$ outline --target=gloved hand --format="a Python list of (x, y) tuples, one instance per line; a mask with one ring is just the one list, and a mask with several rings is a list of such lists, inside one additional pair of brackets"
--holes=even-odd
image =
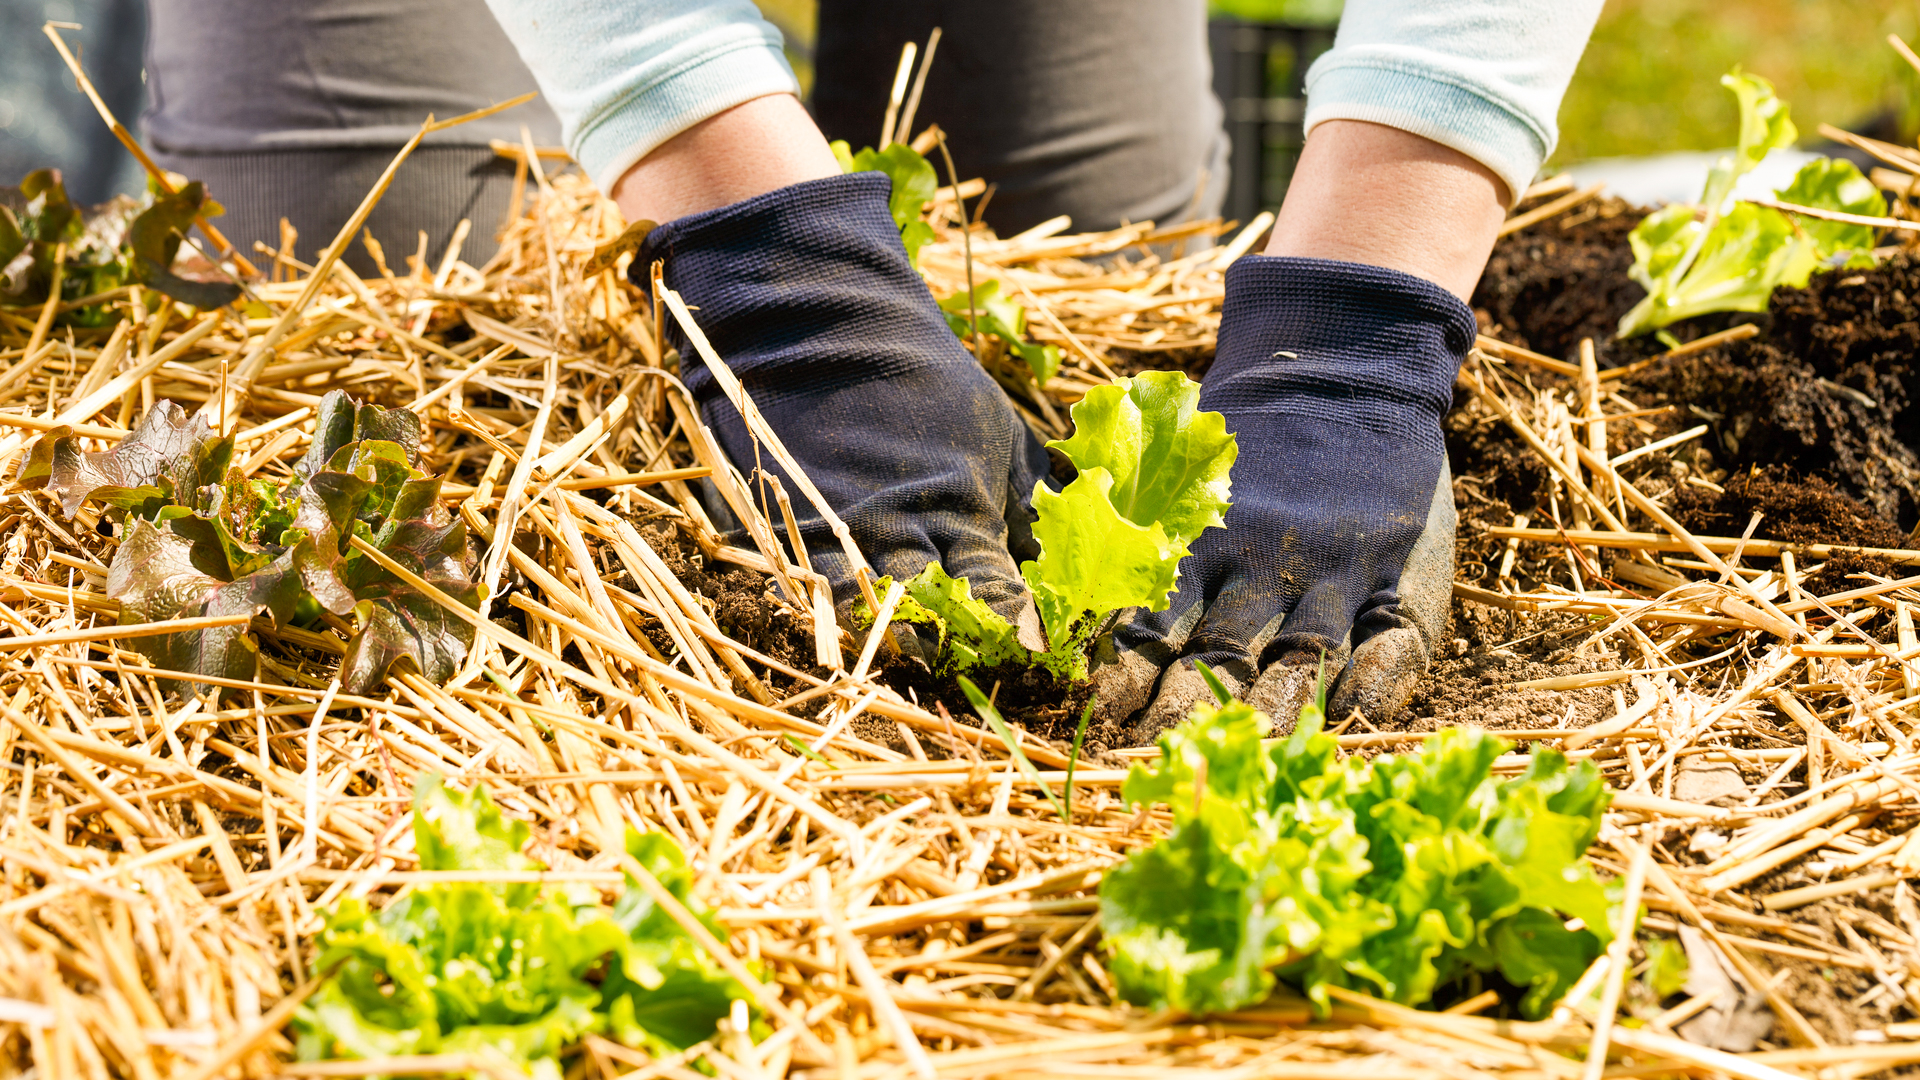
[[(661, 225), (650, 232), (629, 273), (643, 284), (654, 260), (664, 260), (665, 282), (684, 297), (704, 333), (807, 475), (842, 519), (877, 573), (904, 580), (936, 561), (1038, 643), (1038, 623), (1017, 563), (1037, 556), (1027, 501), (1037, 479), (1048, 474), (1047, 452), (1013, 410), (1004, 393), (955, 337), (905, 252), (887, 204), (891, 185), (885, 174), (865, 172), (807, 182)], [(812, 567), (829, 578), (843, 610), (859, 592), (846, 556), (824, 521), (772, 457), (756, 453), (744, 422), (671, 319), (668, 336), (681, 353), (681, 374), (727, 456), (749, 479), (757, 466), (777, 475), (790, 493)]]
[(1455, 374), (1476, 333), (1473, 314), (1458, 298), (1427, 280), (1379, 267), (1314, 259), (1254, 256), (1229, 268), (1217, 357), (1203, 381), (1200, 407), (1222, 412), (1239, 446), (1225, 530), (1207, 530), (1182, 564), (1178, 591), (1164, 612), (1139, 614), (1115, 634), (1116, 651), (1093, 673), (1108, 719), (1132, 718), (1131, 739), (1145, 746), (1211, 696), (1192, 662), (1207, 662), (1231, 690), (1287, 729), (1316, 688), (1323, 658), (1332, 693), (1328, 719), (1336, 723), (1358, 707), (1369, 720), (1387, 720), (1405, 706), (1444, 628), (1450, 596), (1455, 516), (1439, 420), (1450, 405)]

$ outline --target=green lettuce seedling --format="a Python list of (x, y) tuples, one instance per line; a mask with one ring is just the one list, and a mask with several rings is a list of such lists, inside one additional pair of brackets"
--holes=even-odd
[[(56, 428), (35, 445), (19, 477), (22, 485), (57, 493), (69, 518), (89, 499), (120, 525), (120, 542), (107, 571), (107, 594), (121, 604), (121, 625), (203, 616), (270, 614), (276, 625), (309, 625), (323, 610), (355, 619), (339, 674), (349, 694), (370, 690), (404, 657), (436, 683), (454, 675), (472, 642), (473, 627), (348, 543), (356, 536), (469, 607), (478, 607), (482, 588), (466, 576), (466, 526), (439, 506), (440, 481), (419, 469), (420, 420), (412, 411), (355, 404), (343, 391), (332, 391), (319, 402), (311, 446), (286, 483), (249, 479), (231, 466), (234, 438), (217, 437), (203, 415), (188, 416), (175, 402), (160, 402), (117, 447), (102, 453), (83, 453), (67, 428)], [(132, 638), (133, 645), (168, 670), (252, 680), (257, 649), (246, 623), (190, 632)]]
[(880, 150), (864, 148), (854, 155), (845, 140), (836, 140), (830, 146), (843, 172), (876, 171), (886, 174), (892, 183), (889, 208), (911, 262), (917, 267), (920, 248), (935, 238), (934, 230), (923, 218), (924, 207), (933, 199), (938, 187), (936, 173), (925, 157), (905, 144), (893, 143)]
[(1036, 654), (1021, 645), (1007, 620), (971, 596), (969, 584), (932, 564), (909, 581), (894, 619), (932, 626), (939, 641), (942, 668), (956, 672), (1012, 661), (1045, 668), (1067, 682), (1087, 676), (1087, 654), (1111, 614), (1133, 606), (1164, 611), (1178, 582), (1178, 564), (1204, 529), (1222, 526), (1230, 495), (1229, 473), (1238, 449), (1220, 414), (1198, 409), (1199, 386), (1180, 372), (1148, 372), (1091, 390), (1071, 411), (1077, 430), (1072, 438), (1048, 443), (1072, 461), (1079, 475), (1059, 493), (1038, 482), (1033, 493), (1040, 557), (1021, 566), (1045, 628), (1048, 648)]
[[(1789, 215), (1773, 208), (1733, 200), (1734, 185), (1773, 149), (1791, 145), (1798, 133), (1768, 80), (1736, 71), (1720, 80), (1739, 100), (1742, 127), (1736, 152), (1722, 157), (1710, 170), (1699, 208), (1676, 203), (1650, 214), (1629, 234), (1635, 261), (1629, 275), (1649, 293), (1619, 321), (1620, 338), (1656, 331), (1680, 320), (1715, 311), (1765, 311), (1772, 292), (1778, 285), (1804, 286), (1813, 271), (1824, 266), (1871, 266), (1874, 235), (1870, 227)], [(1870, 216), (1886, 215), (1885, 199), (1851, 162), (1821, 157), (1803, 166), (1789, 186), (1774, 193), (1783, 203)]]
[[(886, 173), (892, 184), (889, 208), (910, 259), (917, 269), (920, 250), (936, 237), (932, 227), (922, 214), (938, 190), (937, 175), (929, 160), (909, 146), (895, 142), (878, 151), (868, 148), (853, 154), (844, 140), (833, 141), (831, 148), (844, 173), (875, 171)], [(1058, 370), (1063, 354), (1060, 347), (1027, 342), (1025, 308), (999, 294), (1000, 281), (987, 280), (971, 291), (954, 294), (940, 304), (954, 333), (964, 341), (972, 341), (976, 327), (980, 333), (1001, 339), (1007, 350), (1027, 364), (1038, 384), (1044, 385)]]
[(964, 341), (972, 340), (975, 326), (981, 334), (1000, 339), (1009, 353), (1018, 357), (1027, 364), (1037, 384), (1042, 386), (1057, 373), (1064, 353), (1059, 347), (1028, 342), (1025, 308), (1001, 295), (999, 280), (991, 279), (979, 284), (970, 292), (957, 292), (939, 303), (953, 332)]
[[(630, 886), (609, 910), (592, 887), (553, 888), (531, 883), (450, 882), (425, 885), (403, 893), (376, 914), (357, 898), (344, 899), (328, 914), (315, 967), (337, 971), (301, 1006), (293, 1021), (299, 1060), (370, 1059), (419, 1054), (497, 1054), (539, 1080), (561, 1080), (560, 1055), (590, 1032), (666, 1057), (711, 1037), (736, 1000), (751, 996), (642, 891)], [(454, 791), (429, 773), (415, 792), (414, 833), (422, 871), (523, 871), (543, 868), (522, 853), (530, 832), (525, 824), (504, 818), (482, 788)], [(721, 940), (727, 933), (690, 894), (692, 875), (679, 849), (662, 834), (627, 832), (627, 851)]]
[(1536, 745), (1526, 769), (1512, 780), (1494, 780), (1489, 767), (1509, 745), (1476, 730), (1443, 730), (1414, 755), (1340, 759), (1319, 705), (1305, 707), (1292, 734), (1267, 748), (1268, 718), (1243, 703), (1198, 707), (1189, 720), (1161, 737), (1159, 763), (1134, 766), (1121, 791), (1128, 804), (1165, 804), (1173, 814), (1173, 833), (1109, 871), (1100, 889), (1102, 927), (1120, 995), (1134, 1004), (1203, 1016), (1260, 1003), (1283, 978), (1325, 1010), (1329, 987), (1352, 988), (1413, 1006), (1468, 972), (1496, 971), (1526, 992), (1522, 1008), (1540, 1016), (1577, 980), (1612, 937), (1618, 889), (1598, 883), (1584, 859), (1610, 796), (1597, 770), (1586, 761), (1570, 769), (1561, 753)]

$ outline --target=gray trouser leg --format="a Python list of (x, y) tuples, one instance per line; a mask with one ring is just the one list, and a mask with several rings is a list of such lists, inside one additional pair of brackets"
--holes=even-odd
[(1227, 178), (1227, 146), (1220, 105), (1212, 92), (1204, 0), (821, 0), (812, 108), (828, 139), (847, 139), (855, 150), (877, 142), (901, 45), (910, 39), (923, 46), (933, 26), (944, 32), (914, 125), (941, 124), (962, 178), (981, 176), (996, 187), (984, 216), (1004, 236), (1061, 214), (1070, 215), (1077, 230), (1110, 229), (1126, 221), (1152, 220), (1162, 224), (1218, 214)]
[[(206, 183), (209, 192), (227, 211), (214, 223), (244, 255), (255, 261), (255, 241), (279, 248), (282, 216), (298, 230), (295, 257), (310, 263), (344, 226), (397, 151), (390, 147), (206, 154), (155, 154), (161, 166)], [(427, 232), (429, 264), (436, 266), (462, 217), (472, 222), (462, 248), (462, 260), (479, 267), (497, 250), (496, 237), (509, 210), (514, 180), (514, 165), (485, 147), (431, 146), (416, 148), (372, 213), (365, 228), (382, 244), (390, 268), (397, 274), (407, 273), (406, 257), (417, 252), (419, 231)], [(350, 267), (363, 277), (378, 272), (358, 235), (343, 256)]]

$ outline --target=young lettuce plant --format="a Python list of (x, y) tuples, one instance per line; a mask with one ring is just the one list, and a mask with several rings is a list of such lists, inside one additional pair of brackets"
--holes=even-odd
[(995, 278), (978, 284), (971, 292), (958, 292), (941, 301), (940, 306), (952, 331), (965, 342), (971, 340), (976, 326), (981, 334), (999, 338), (1006, 349), (1027, 364), (1038, 385), (1042, 386), (1057, 373), (1063, 354), (1059, 347), (1028, 342), (1026, 338), (1026, 311), (1023, 307), (1000, 294), (1000, 282)]
[[(124, 196), (86, 211), (70, 202), (58, 169), (41, 169), (27, 175), (18, 188), (18, 213), (0, 201), (0, 272), (26, 253), (12, 280), (0, 280), (0, 295), (12, 304), (35, 304), (46, 300), (55, 282), (55, 255), (65, 250), (59, 276), (61, 299), (70, 301), (130, 284), (145, 285), (185, 304), (201, 308), (221, 307), (240, 296), (239, 287), (229, 282), (203, 282), (173, 273), (174, 259), (196, 215), (216, 216), (222, 209), (207, 196), (201, 183), (193, 182), (172, 193), (150, 192), (148, 206)], [(100, 326), (118, 317), (108, 305), (89, 305), (60, 316), (63, 325)]]
[[(561, 1080), (561, 1055), (585, 1034), (596, 1033), (664, 1058), (711, 1037), (736, 1000), (751, 996), (641, 890), (630, 885), (611, 909), (600, 906), (597, 888), (452, 881), (405, 891), (376, 915), (358, 898), (342, 899), (326, 917), (316, 967), (339, 969), (297, 1012), (293, 1021), (299, 1060), (376, 1059), (403, 1055), (496, 1053), (538, 1080)], [(530, 832), (524, 823), (503, 818), (482, 787), (458, 792), (428, 773), (415, 792), (414, 833), (421, 869), (432, 871), (525, 871), (543, 868), (522, 853)], [(627, 832), (627, 851), (723, 941), (725, 931), (690, 893), (692, 876), (679, 849), (662, 834)]]
[(867, 147), (853, 154), (844, 140), (835, 140), (830, 147), (844, 173), (878, 171), (887, 174), (892, 184), (889, 207), (911, 262), (917, 267), (920, 248), (935, 238), (934, 230), (923, 218), (923, 209), (934, 196), (938, 187), (936, 173), (926, 158), (907, 145), (895, 143), (877, 151)]
[[(1797, 134), (1786, 107), (1767, 80), (1735, 71), (1720, 80), (1739, 100), (1741, 124), (1738, 148), (1711, 168), (1698, 208), (1678, 203), (1649, 214), (1629, 235), (1635, 261), (1629, 275), (1649, 293), (1619, 321), (1620, 338), (1658, 331), (1677, 321), (1714, 311), (1765, 311), (1773, 289), (1781, 285), (1804, 286), (1813, 271), (1827, 266), (1872, 266), (1873, 231), (1871, 227), (1802, 217), (1734, 199), (1734, 186), (1773, 149), (1791, 145)], [(1803, 166), (1789, 186), (1774, 193), (1782, 203), (1870, 216), (1886, 215), (1885, 199), (1851, 162), (1821, 157)]]
[(1325, 1010), (1329, 987), (1352, 988), (1415, 1006), (1467, 972), (1495, 972), (1527, 991), (1521, 1008), (1539, 1017), (1575, 982), (1611, 940), (1619, 889), (1596, 881), (1585, 859), (1610, 796), (1597, 770), (1586, 761), (1570, 769), (1559, 752), (1536, 745), (1527, 769), (1513, 780), (1495, 781), (1489, 768), (1509, 744), (1480, 732), (1448, 728), (1411, 755), (1340, 759), (1318, 703), (1306, 706), (1290, 736), (1264, 748), (1269, 719), (1243, 703), (1203, 706), (1159, 741), (1163, 756), (1153, 768), (1135, 764), (1121, 791), (1127, 804), (1166, 804), (1175, 819), (1173, 833), (1110, 871), (1100, 889), (1102, 927), (1120, 995), (1135, 1004), (1201, 1016), (1257, 1004), (1284, 978)]
[(1036, 654), (1020, 644), (1009, 622), (972, 596), (966, 580), (950, 578), (938, 564), (930, 564), (906, 584), (906, 594), (894, 618), (932, 626), (941, 643), (942, 669), (954, 673), (1011, 662), (1040, 667), (1069, 682), (1086, 679), (1089, 650), (1113, 613), (1132, 607), (1164, 610), (1178, 581), (1178, 564), (1204, 529), (1222, 526), (1230, 495), (1230, 471), (1238, 449), (1220, 414), (1197, 409), (1199, 386), (1180, 372), (1148, 372), (1091, 390), (1071, 411), (1077, 430), (1072, 438), (1048, 443), (1074, 463), (1079, 475), (1058, 494), (1039, 482), (1033, 494), (1040, 557), (1021, 566), (1045, 628), (1048, 648)]
[[(436, 683), (453, 676), (472, 641), (473, 627), (348, 543), (356, 536), (469, 607), (477, 607), (482, 589), (465, 575), (465, 525), (439, 507), (440, 479), (426, 477), (419, 465), (420, 419), (410, 411), (357, 405), (342, 391), (333, 391), (319, 402), (312, 444), (286, 483), (248, 479), (230, 466), (235, 440), (216, 436), (203, 415), (188, 416), (175, 402), (161, 402), (111, 451), (85, 454), (67, 429), (54, 429), (36, 444), (20, 476), (23, 485), (57, 493), (70, 519), (87, 500), (101, 505), (119, 527), (120, 542), (107, 571), (108, 595), (121, 603), (121, 626), (199, 616), (270, 614), (276, 625), (311, 625), (323, 609), (355, 620), (339, 673), (347, 693), (362, 693), (380, 683), (394, 662), (405, 658)], [(245, 623), (129, 640), (164, 669), (239, 679), (254, 678), (257, 648)]]

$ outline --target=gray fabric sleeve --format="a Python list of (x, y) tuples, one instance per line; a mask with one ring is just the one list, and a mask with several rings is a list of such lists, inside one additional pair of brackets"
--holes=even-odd
[(1211, 81), (1204, 0), (821, 0), (812, 108), (828, 139), (846, 139), (855, 150), (877, 142), (901, 46), (911, 40), (924, 46), (933, 26), (944, 30), (914, 125), (941, 124), (962, 178), (983, 177), (995, 186), (984, 216), (1004, 236), (1064, 213), (1076, 229), (1108, 229), (1127, 221), (1171, 222), (1218, 213), (1227, 180), (1227, 143)]
[[(154, 149), (179, 154), (398, 146), (414, 134), (428, 113), (447, 119), (537, 89), (535, 81), (482, 0), (151, 0), (147, 63), (149, 106), (144, 119), (145, 135)], [(539, 144), (559, 142), (559, 124), (551, 108), (538, 100), (489, 118), (434, 134), (428, 144), (483, 146), (493, 137), (517, 142), (524, 123)]]

